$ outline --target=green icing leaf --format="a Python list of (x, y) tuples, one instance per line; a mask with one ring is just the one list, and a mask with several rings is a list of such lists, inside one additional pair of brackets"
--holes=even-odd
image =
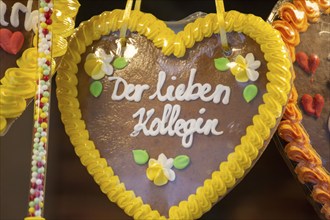
[(217, 70), (221, 71), (225, 71), (229, 69), (230, 68), (226, 65), (230, 62), (228, 59), (229, 58), (222, 57), (220, 58), (214, 59), (214, 63)]
[(123, 57), (117, 57), (113, 62), (113, 66), (116, 67), (114, 68), (119, 70), (125, 68), (128, 64), (127, 60)]
[(186, 155), (181, 155), (177, 156), (174, 160), (174, 163), (173, 164), (176, 169), (182, 169), (186, 168), (189, 164), (190, 162), (190, 158)]
[(146, 150), (134, 150), (132, 151), (133, 153), (134, 160), (137, 164), (142, 165), (143, 165), (147, 163), (149, 159), (149, 156)]
[(258, 89), (256, 85), (250, 84), (252, 85), (249, 85), (245, 87), (243, 92), (243, 96), (247, 103), (248, 103), (253, 100), (256, 96), (258, 92)]
[(89, 87), (90, 92), (93, 96), (97, 98), (101, 94), (103, 90), (103, 86), (101, 82), (99, 81), (93, 81), (90, 85), (90, 89)]

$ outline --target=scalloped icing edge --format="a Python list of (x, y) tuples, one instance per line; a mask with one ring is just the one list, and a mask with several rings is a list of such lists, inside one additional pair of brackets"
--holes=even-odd
[[(214, 171), (211, 178), (205, 180), (204, 185), (197, 188), (196, 193), (189, 196), (186, 201), (182, 201), (176, 206), (172, 206), (169, 210), (169, 219), (195, 219), (201, 217), (206, 212), (226, 193), (228, 188), (234, 187), (237, 179), (242, 177), (247, 169), (251, 167), (251, 162), (259, 155), (259, 151), (270, 136), (270, 129), (275, 127), (277, 118), (281, 117), (291, 89), (291, 63), (283, 42), (278, 32), (260, 18), (253, 15), (247, 15), (234, 11), (230, 11), (225, 14), (226, 31), (233, 31), (242, 32), (251, 37), (259, 43), (267, 61), (269, 71), (267, 75), (268, 81), (267, 92), (263, 97), (264, 103), (259, 106), (258, 114), (253, 117), (253, 124), (247, 127), (247, 134), (241, 138), (241, 144), (235, 147), (235, 151), (228, 155), (227, 161), (221, 163), (218, 170)], [(77, 98), (77, 64), (82, 60), (80, 56), (93, 41), (110, 32), (118, 30), (122, 24), (122, 10), (116, 10), (109, 12), (105, 12), (81, 24), (70, 42), (68, 50), (59, 69), (56, 79), (57, 83), (57, 95), (61, 117), (68, 135), (82, 164), (86, 167), (89, 173), (100, 187), (101, 191), (107, 195), (110, 201), (114, 202), (128, 214), (136, 219), (167, 219), (156, 210), (152, 210), (149, 204), (144, 204), (141, 197), (136, 197), (133, 191), (126, 190), (124, 183), (120, 182), (119, 178), (108, 165), (106, 159), (102, 158), (93, 141), (89, 140), (89, 135), (79, 107), (79, 102)], [(164, 22), (156, 19), (153, 15), (140, 12), (133, 11), (128, 26), (129, 30), (136, 31), (150, 40), (167, 55), (173, 54), (178, 57), (182, 55), (185, 50), (204, 38), (219, 32), (216, 14), (208, 14), (205, 18), (201, 18), (186, 26), (184, 30), (176, 35), (166, 26)], [(169, 44), (165, 45), (163, 41), (176, 42), (175, 46)], [(279, 58), (275, 62), (271, 59), (274, 54)]]
[[(309, 183), (314, 184), (311, 195), (314, 200), (322, 205), (321, 212), (325, 215), (326, 219), (330, 219), (330, 173), (323, 167), (321, 158), (315, 150), (310, 142), (307, 132), (301, 123), (302, 119), (302, 115), (297, 103), (298, 99), (298, 95), (295, 87), (293, 84), (293, 90), (283, 117), (283, 119), (278, 128), (278, 133), (281, 138), (287, 142), (284, 151), (289, 159), (298, 163), (295, 169), (298, 179), (302, 184)], [(275, 25), (274, 28), (281, 32), (283, 40), (289, 49), (292, 60), (295, 60), (295, 48), (301, 41), (294, 41), (296, 42), (289, 41), (293, 38), (299, 39), (300, 35), (299, 32), (303, 32), (307, 30), (302, 31), (298, 30), (286, 20), (281, 19), (276, 21), (284, 21), (288, 23), (288, 28), (298, 35), (296, 35), (287, 40), (285, 37), (284, 29)], [(316, 0), (312, 2), (317, 2), (324, 14), (330, 14), (330, 3), (323, 0)], [(304, 19), (306, 19), (313, 23), (317, 22), (320, 16), (320, 13), (316, 13), (312, 11), (308, 11), (311, 15), (319, 14), (319, 16), (310, 16), (310, 18), (304, 13)], [(292, 7), (296, 7), (295, 3), (288, 2), (284, 3)], [(305, 0), (301, 0), (300, 5), (306, 6)]]
[[(10, 125), (6, 120), (16, 118), (20, 116), (26, 108), (28, 100), (29, 100), (35, 96), (36, 84), (36, 80), (38, 79), (37, 72), (37, 63), (36, 59), (37, 51), (37, 34), (34, 34), (32, 47), (26, 49), (17, 61), (17, 67), (8, 68), (5, 72), (4, 77), (0, 79), (1, 83), (0, 88), (0, 109), (3, 109), (0, 112), (0, 136), (4, 135), (7, 131)], [(55, 67), (60, 61), (60, 57), (64, 55), (67, 49), (68, 43), (68, 39), (73, 33), (75, 24), (74, 19), (80, 6), (78, 0), (56, 0), (54, 3), (54, 12), (52, 17), (53, 21), (52, 29), (53, 35), (53, 46), (54, 50), (52, 54), (53, 58), (53, 68), (52, 72), (54, 73), (56, 68)], [(3, 112), (11, 109), (11, 113)], [(24, 87), (17, 93), (19, 87)], [(15, 73), (8, 76), (10, 72)]]

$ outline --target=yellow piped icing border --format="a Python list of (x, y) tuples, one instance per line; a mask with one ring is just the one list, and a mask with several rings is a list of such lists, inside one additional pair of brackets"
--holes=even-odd
[[(298, 163), (295, 169), (299, 181), (303, 184), (308, 183), (312, 183), (313, 185), (311, 196), (314, 200), (322, 205), (321, 212), (324, 214), (325, 218), (330, 220), (330, 173), (323, 167), (321, 158), (315, 150), (310, 142), (309, 136), (301, 123), (303, 117), (298, 105), (298, 95), (295, 87), (293, 84), (293, 89), (290, 97), (282, 120), (278, 128), (278, 133), (281, 138), (287, 142), (284, 151), (289, 159)], [(329, 0), (315, 0), (311, 1), (301, 0), (293, 0), (293, 2), (285, 2), (280, 5), (278, 12), (280, 19), (275, 21), (272, 23), (273, 27), (280, 32), (283, 40), (290, 51), (291, 59), (295, 62), (295, 48), (300, 42), (300, 32), (305, 32), (308, 28), (309, 25), (307, 21), (314, 23), (318, 21), (322, 13), (326, 14), (330, 14), (330, 4)], [(316, 4), (320, 8), (307, 6), (310, 4)]]
[[(209, 179), (205, 180), (204, 184), (196, 189), (196, 193), (189, 196), (186, 200), (181, 202), (176, 206), (171, 207), (168, 214), (169, 219), (196, 219), (209, 210), (218, 199), (226, 194), (228, 188), (233, 187), (238, 179), (242, 177), (253, 161), (259, 155), (259, 151), (263, 146), (265, 140), (269, 138), (270, 130), (275, 127), (277, 118), (282, 115), (283, 107), (287, 103), (288, 95), (291, 89), (291, 64), (280, 34), (260, 18), (253, 15), (247, 15), (234, 11), (226, 12), (225, 19), (227, 32), (233, 31), (242, 32), (252, 38), (259, 43), (267, 61), (268, 70), (267, 77), (269, 81), (267, 88), (267, 92), (263, 97), (264, 103), (259, 106), (258, 114), (253, 117), (253, 124), (247, 127), (245, 136), (241, 137), (241, 142), (228, 157), (226, 162), (222, 162), (219, 166), (219, 170), (214, 171)], [(102, 158), (93, 141), (89, 140), (89, 133), (86, 129), (79, 106), (76, 87), (78, 80), (76, 75), (78, 71), (77, 65), (81, 60), (80, 56), (93, 41), (100, 39), (101, 35), (106, 35), (113, 31), (119, 30), (122, 24), (123, 10), (115, 10), (110, 12), (105, 12), (81, 24), (71, 40), (68, 50), (58, 70), (57, 81), (57, 95), (63, 123), (77, 154), (80, 158), (81, 162), (87, 169), (101, 189), (108, 197), (110, 201), (114, 202), (128, 214), (136, 219), (167, 219), (157, 211), (152, 209), (149, 204), (144, 204), (141, 198), (136, 196), (133, 191), (127, 190), (119, 178), (108, 165), (106, 160)], [(219, 33), (219, 27), (216, 14), (210, 14), (187, 25), (183, 31), (176, 34), (166, 26), (164, 22), (157, 19), (152, 15), (133, 10), (128, 25), (128, 29), (135, 31), (149, 39), (167, 55), (173, 54), (177, 57), (183, 56), (187, 48), (191, 48), (196, 42), (201, 41), (206, 37)], [(276, 59), (272, 59), (275, 55)]]
[[(20, 116), (26, 108), (28, 100), (34, 97), (37, 86), (35, 85), (38, 78), (37, 71), (37, 36), (35, 33), (32, 47), (25, 50), (20, 58), (16, 62), (18, 67), (8, 68), (5, 73), (3, 78), (1, 79), (0, 92), (0, 135), (5, 133), (8, 126), (7, 119), (13, 119)], [(53, 59), (53, 74), (55, 71), (55, 66), (60, 62), (59, 58), (65, 54), (68, 44), (67, 38), (74, 32), (75, 21), (74, 19), (78, 11), (80, 5), (78, 0), (56, 0), (54, 2), (53, 30), (53, 37), (52, 44), (53, 51), (52, 55)]]

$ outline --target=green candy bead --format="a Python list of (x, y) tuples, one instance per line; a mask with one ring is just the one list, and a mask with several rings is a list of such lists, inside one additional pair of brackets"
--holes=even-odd
[(45, 91), (44, 93), (43, 91), (43, 96), (45, 97), (49, 97), (49, 92)]

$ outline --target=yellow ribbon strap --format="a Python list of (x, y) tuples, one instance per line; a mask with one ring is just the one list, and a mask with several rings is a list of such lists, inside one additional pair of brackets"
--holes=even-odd
[(134, 10), (140, 11), (141, 5), (142, 0), (137, 0), (135, 1)]
[(228, 43), (225, 28), (224, 14), (225, 12), (224, 4), (223, 0), (215, 0), (216, 6), (216, 8), (218, 20), (220, 27), (220, 31), (221, 43), (224, 50), (228, 51), (230, 49)]
[[(120, 41), (122, 46), (125, 46), (126, 42), (126, 34), (128, 25), (128, 21), (130, 17), (131, 9), (132, 11), (133, 0), (127, 0), (123, 17), (122, 22), (123, 20), (123, 24), (120, 30)], [(142, 0), (137, 0), (135, 1), (134, 10), (140, 11), (141, 4)]]
[(130, 15), (133, 3), (133, 0), (127, 0), (127, 1), (123, 17), (123, 24), (120, 30), (120, 38), (121, 42), (125, 44), (124, 42), (126, 41), (126, 34), (127, 30), (128, 22)]

